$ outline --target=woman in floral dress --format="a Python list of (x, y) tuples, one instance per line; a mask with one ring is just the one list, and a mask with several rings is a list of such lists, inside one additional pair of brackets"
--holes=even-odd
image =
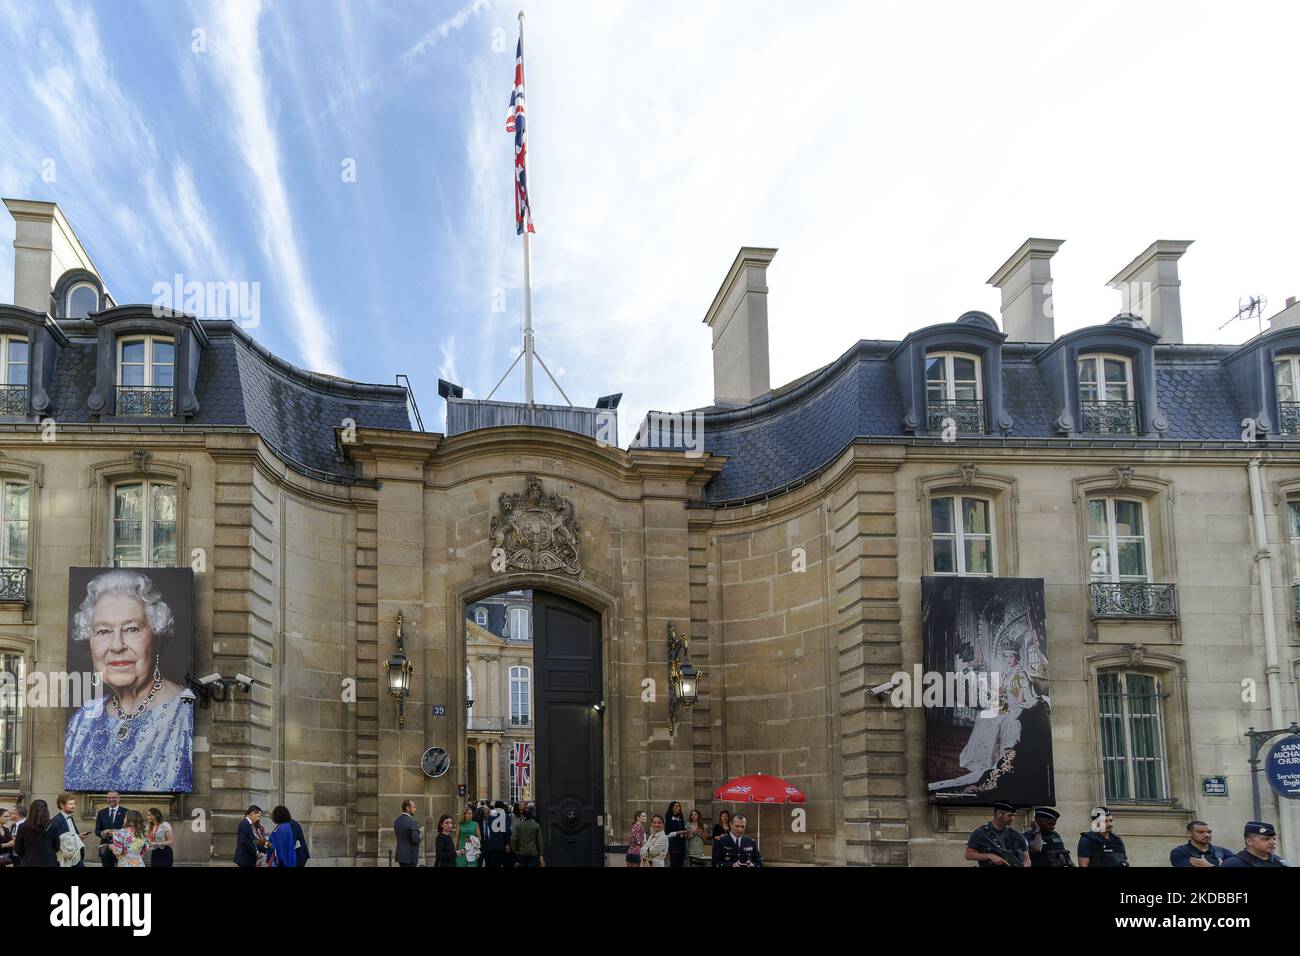
[(132, 810), (127, 813), (123, 827), (113, 832), (111, 844), (111, 851), (117, 859), (116, 867), (145, 867), (144, 857), (148, 842), (143, 815), (138, 811)]

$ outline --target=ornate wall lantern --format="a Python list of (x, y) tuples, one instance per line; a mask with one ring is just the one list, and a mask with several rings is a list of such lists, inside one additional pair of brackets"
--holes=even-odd
[(403, 633), (403, 613), (400, 609), (397, 614), (396, 624), (397, 652), (384, 664), (387, 675), (388, 693), (398, 702), (399, 714), (399, 727), (404, 726), (404, 703), (410, 692), (411, 676), (413, 672), (413, 667), (404, 652)]
[(686, 640), (678, 638), (673, 625), (669, 622), (667, 629), (669, 671), (669, 725), (670, 735), (675, 734), (676, 711), (683, 707), (688, 708), (698, 701), (698, 672), (690, 662), (688, 644)]

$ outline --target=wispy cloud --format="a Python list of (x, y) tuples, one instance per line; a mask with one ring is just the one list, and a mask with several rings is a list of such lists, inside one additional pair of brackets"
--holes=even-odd
[(411, 46), (400, 55), (367, 76), (355, 76), (345, 88), (331, 95), (328, 104), (311, 122), (317, 123), (334, 115), (344, 106), (360, 98), (394, 89), (419, 69), (421, 62), (434, 47), (464, 27), (471, 19), (490, 6), (490, 0), (471, 0), (473, 1), (426, 32)]
[(335, 374), (337, 367), (330, 324), (320, 308), (301, 252), (282, 168), (282, 158), (269, 107), (270, 92), (259, 45), (260, 2), (223, 0), (210, 6), (206, 19), (214, 25), (210, 37), (215, 77), (227, 100), (231, 142), (236, 143), (250, 178), (250, 187), (256, 206), (259, 246), (274, 268), (284, 292), (284, 308), (291, 318), (303, 361), (314, 370)]

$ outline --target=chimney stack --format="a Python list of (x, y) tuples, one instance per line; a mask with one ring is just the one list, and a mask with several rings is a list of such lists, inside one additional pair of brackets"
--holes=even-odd
[(741, 405), (750, 403), (770, 391), (766, 268), (777, 253), (777, 248), (742, 247), (734, 260), (703, 321), (712, 330), (715, 405)]
[(1300, 326), (1300, 304), (1295, 296), (1286, 298), (1284, 309), (1270, 317), (1268, 324), (1267, 331), (1272, 331), (1282, 328)]
[(1051, 342), (1055, 337), (1054, 331), (1050, 260), (1065, 240), (1028, 238), (994, 274), (986, 283), (1001, 291), (1002, 329), (1010, 341)]
[(1122, 312), (1131, 312), (1140, 315), (1154, 332), (1158, 333), (1165, 343), (1180, 343), (1184, 342), (1178, 270), (1178, 261), (1193, 241), (1157, 240), (1109, 281), (1108, 286), (1120, 290), (1122, 297)]
[(79, 268), (99, 276), (97, 269), (56, 203), (5, 198), (3, 202), (15, 221), (14, 304), (37, 312), (53, 314), (52, 293), (59, 278), (69, 270)]

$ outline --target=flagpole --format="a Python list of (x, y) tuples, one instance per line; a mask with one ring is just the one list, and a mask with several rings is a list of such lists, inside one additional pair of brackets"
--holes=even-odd
[[(524, 340), (523, 344), (525, 363), (525, 389), (526, 403), (531, 406), (534, 402), (533, 381), (533, 332), (531, 314), (531, 258), (529, 222), (527, 216), (524, 221), (523, 240), (524, 266)], [(520, 53), (521, 79), (523, 87), (527, 91), (522, 45), (524, 25), (524, 14), (521, 10), (518, 15), (520, 30)], [(528, 157), (525, 151), (524, 162), (524, 181), (531, 189), (531, 183), (527, 177)], [(527, 98), (525, 98), (525, 110), (524, 123), (528, 124)], [(531, 214), (531, 203), (526, 211)]]

